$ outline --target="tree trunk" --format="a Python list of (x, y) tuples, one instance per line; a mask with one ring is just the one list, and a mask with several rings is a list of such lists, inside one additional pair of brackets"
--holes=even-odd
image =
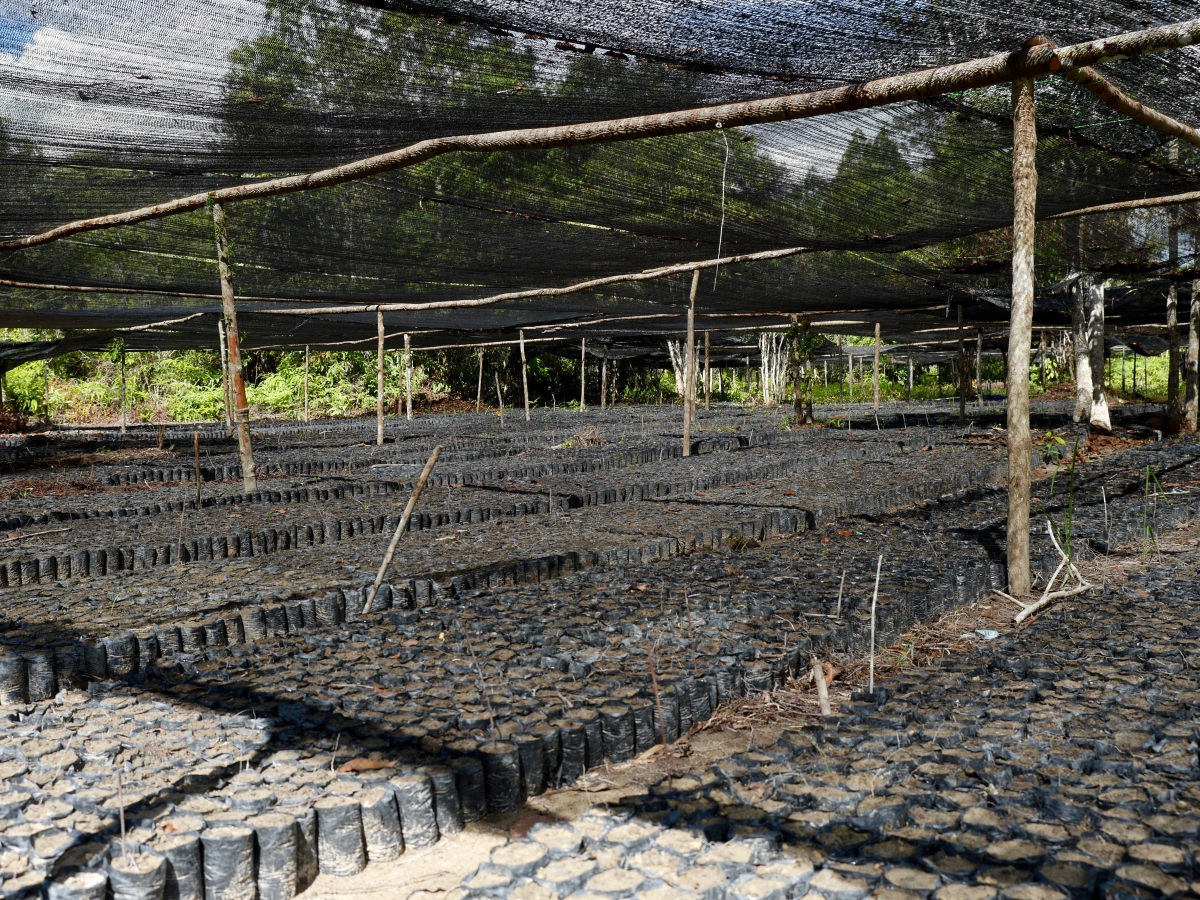
[(530, 422), (530, 406), (527, 373), (527, 363), (525, 350), (524, 331), (522, 328), (519, 332), (519, 340), (524, 403), (525, 421)]
[(228, 257), (225, 217), (222, 205), (214, 202), (213, 213), (218, 259), (218, 268), (221, 284), (222, 304), (226, 333), (234, 403), (234, 416), (243, 474), (243, 485), (245, 493), (251, 493), (257, 490), (256, 468), (251, 443), (248, 402), (241, 356), (234, 291)]
[(219, 352), (220, 357), (226, 432), (228, 437), (232, 437), (233, 433), (232, 405), (231, 400), (229, 372), (227, 353), (226, 339), (223, 320), (218, 319)]
[(1104, 290), (1103, 281), (1092, 281), (1089, 285), (1087, 301), (1087, 332), (1090, 373), (1092, 377), (1092, 398), (1089, 422), (1090, 426), (1105, 433), (1111, 432), (1111, 424), (1103, 377), (1105, 352), (1104, 335)]
[(1193, 280), (1191, 286), (1188, 341), (1185, 362), (1185, 399), (1182, 429), (1188, 433), (1196, 433), (1198, 426), (1198, 413), (1200, 413), (1200, 280)]
[(604, 349), (601, 360), (601, 390), (600, 407), (603, 412), (607, 407), (608, 374), (607, 363), (607, 353)]
[(695, 301), (699, 280), (699, 269), (693, 275), (689, 298), (687, 321), (686, 355), (684, 371), (684, 400), (683, 457), (691, 456), (691, 443), (692, 405), (694, 401), (695, 355), (694, 330), (694, 321)]
[(1075, 365), (1076, 403), (1072, 419), (1077, 422), (1086, 422), (1091, 420), (1093, 391), (1088, 322), (1088, 310), (1093, 278), (1090, 274), (1083, 273), (1072, 287), (1072, 336)]
[(377, 446), (382, 446), (384, 442), (385, 384), (384, 371), (385, 349), (385, 331), (384, 316), (382, 311), (377, 311), (377, 390), (376, 419), (377, 431), (376, 440)]
[(1014, 137), (1013, 167), (1014, 201), (1012, 301), (1010, 316), (1007, 392), (1007, 437), (1009, 462), (1007, 540), (1008, 588), (1010, 593), (1019, 596), (1028, 594), (1031, 588), (1030, 567), (1030, 511), (1032, 444), (1029, 414), (1029, 381), (1034, 293), (1035, 212), (1037, 187), (1036, 154), (1037, 144), (1033, 80), (1017, 79), (1012, 86)]
[(710, 333), (705, 330), (704, 335), (705, 358), (704, 360), (704, 403), (706, 412), (710, 410), (711, 380), (710, 349)]
[[(1167, 423), (1167, 434), (1177, 435), (1181, 429), (1183, 412), (1179, 394), (1179, 372), (1180, 362), (1178, 324), (1178, 285), (1173, 281), (1168, 288), (1166, 317), (1168, 344)], [(1172, 271), (1178, 267), (1179, 233), (1176, 218), (1177, 213), (1173, 212), (1168, 229), (1168, 262)], [(1169, 157), (1173, 162), (1178, 156), (1178, 142), (1172, 142)]]
[(123, 439), (126, 434), (126, 409), (127, 405), (126, 382), (126, 354), (122, 349), (120, 359), (120, 375), (119, 398), (120, 409), (119, 432)]
[(880, 401), (880, 386), (879, 382), (880, 368), (881, 326), (878, 322), (875, 325), (875, 340), (873, 362), (873, 394), (874, 412), (878, 413)]

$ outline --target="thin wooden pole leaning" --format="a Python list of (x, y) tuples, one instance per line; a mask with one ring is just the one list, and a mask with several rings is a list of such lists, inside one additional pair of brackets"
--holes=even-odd
[(204, 192), (129, 211), (74, 221), (35, 235), (0, 242), (0, 250), (30, 248), (85, 231), (123, 226), (193, 211), (211, 203), (234, 202), (328, 187), (411, 166), (444, 154), (458, 152), (488, 153), (607, 143), (749, 125), (794, 120), (906, 102), (1099, 64), (1109, 61), (1189, 46), (1200, 41), (1200, 18), (1058, 48), (1046, 43), (971, 61), (806, 93), (605, 121), (428, 139), (399, 149), (316, 172), (271, 179)]
[(196, 486), (196, 509), (200, 511), (201, 505), (201, 474), (199, 444), (199, 431), (194, 431), (194, 474)]
[(119, 433), (123, 440), (126, 434), (127, 404), (126, 373), (126, 351), (122, 349), (120, 355), (120, 385), (119, 389), (120, 413)]
[(527, 373), (527, 362), (525, 348), (524, 330), (522, 328), (519, 332), (519, 341), (524, 405), (525, 421), (530, 422), (530, 404)]
[(697, 269), (693, 274), (689, 297), (686, 337), (686, 357), (684, 369), (683, 402), (684, 413), (683, 440), (682, 452), (685, 457), (691, 456), (692, 405), (694, 394), (693, 385), (695, 373), (694, 317), (695, 299), (697, 293), (700, 273)]
[(875, 339), (873, 359), (873, 396), (874, 412), (878, 414), (880, 403), (880, 363), (881, 341), (881, 323), (876, 322), (875, 325)]
[(484, 351), (482, 348), (478, 350), (478, 375), (477, 390), (476, 411), (478, 414), (481, 410), (482, 398), (482, 389), (484, 362)]
[(607, 379), (607, 347), (602, 344), (601, 369), (601, 389), (600, 408), (603, 412), (607, 407), (607, 392), (608, 388)]
[(433, 450), (419, 477), (390, 542), (373, 584), (368, 593), (367, 599), (362, 611), (363, 616), (369, 613), (400, 541), (408, 527), (412, 514), (443, 448), (438, 444)]
[[(413, 373), (411, 342), (411, 335), (405, 332), (404, 339), (404, 352), (405, 362), (404, 366), (405, 376), (405, 398), (406, 420), (412, 421), (413, 417), (412, 390), (412, 371)], [(482, 351), (480, 351), (480, 377), (482, 377)]]
[(503, 397), (498, 371), (494, 371), (495, 383), (498, 402), (498, 409), (501, 427), (504, 425), (504, 406)]
[(586, 406), (586, 338), (581, 338), (581, 364), (580, 385), (581, 391), (579, 408), (582, 413)]
[(1030, 511), (1032, 444), (1029, 414), (1029, 384), (1034, 294), (1034, 253), (1037, 186), (1036, 154), (1037, 142), (1033, 79), (1021, 78), (1012, 83), (1014, 139), (1013, 165), (1014, 203), (1012, 299), (1009, 331), (1007, 392), (1008, 496), (1007, 544), (1008, 592), (1018, 598), (1030, 592)]
[(235, 298), (229, 261), (225, 217), (223, 207), (220, 203), (213, 203), (212, 207), (218, 258), (218, 268), (221, 285), (222, 300), (234, 401), (234, 420), (237, 433), (243, 476), (244, 492), (251, 493), (257, 490), (257, 476), (251, 441), (248, 403), (241, 357)]
[(376, 439), (377, 446), (382, 446), (384, 442), (384, 423), (385, 385), (384, 373), (385, 351), (385, 337), (384, 314), (380, 309), (376, 315), (377, 329), (377, 366)]
[(304, 370), (303, 390), (304, 412), (304, 418), (305, 422), (310, 421), (309, 388), (310, 360), (310, 348), (308, 344), (305, 345)]

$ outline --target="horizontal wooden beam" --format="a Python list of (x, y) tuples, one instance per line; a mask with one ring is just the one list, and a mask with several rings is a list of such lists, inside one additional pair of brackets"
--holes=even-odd
[(1155, 197), (1141, 198), (1133, 200), (1116, 202), (1077, 209), (1039, 218), (1044, 221), (1056, 220), (1108, 213), (1129, 211), (1138, 209), (1162, 207), (1200, 201), (1200, 191), (1194, 191), (1185, 193)]
[(747, 125), (793, 120), (931, 98), (943, 94), (998, 85), (1019, 78), (1037, 77), (1071, 69), (1188, 46), (1200, 42), (1200, 18), (1055, 49), (1044, 44), (966, 62), (812, 92), (649, 115), (577, 124), (428, 139), (400, 149), (315, 172), (218, 189), (128, 211), (74, 221), (35, 235), (0, 242), (0, 250), (14, 250), (42, 245), (81, 232), (123, 226), (197, 210), (213, 202), (230, 203), (328, 187), (403, 168), (452, 152), (487, 153), (609, 143)]

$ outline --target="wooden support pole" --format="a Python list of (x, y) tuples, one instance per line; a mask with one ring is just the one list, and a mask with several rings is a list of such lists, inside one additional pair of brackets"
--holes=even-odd
[(385, 337), (384, 314), (380, 309), (376, 315), (377, 323), (377, 390), (376, 419), (377, 431), (376, 440), (377, 446), (382, 446), (384, 442), (384, 426), (385, 382), (384, 373), (385, 351)]
[(710, 332), (706, 330), (704, 333), (704, 349), (705, 353), (704, 366), (704, 403), (706, 412), (710, 411), (711, 379), (710, 346)]
[(498, 401), (498, 409), (501, 427), (504, 425), (504, 407), (503, 398), (498, 371), (494, 371), (495, 383)]
[(225, 423), (227, 436), (232, 438), (233, 430), (232, 405), (231, 398), (231, 385), (229, 375), (226, 338), (223, 320), (218, 318), (219, 357), (220, 357)]
[(880, 363), (881, 341), (881, 324), (877, 322), (875, 325), (875, 339), (873, 359), (873, 397), (874, 411), (878, 413), (880, 402)]
[[(1168, 287), (1166, 317), (1168, 348), (1167, 408), (1167, 434), (1176, 435), (1181, 431), (1183, 411), (1180, 395), (1179, 373), (1180, 363), (1178, 324), (1178, 285), (1173, 280)], [(1176, 216), (1172, 214), (1168, 224), (1167, 246), (1169, 267), (1173, 270), (1178, 267), (1179, 247), (1179, 231)], [(1173, 141), (1169, 149), (1168, 157), (1174, 163), (1178, 158), (1178, 141)]]
[(484, 351), (482, 348), (478, 350), (478, 378), (477, 389), (476, 412), (481, 412), (482, 392), (482, 387), (484, 364)]
[(1007, 551), (1009, 593), (1022, 597), (1030, 592), (1030, 514), (1032, 443), (1029, 414), (1029, 383), (1034, 291), (1035, 214), (1037, 190), (1036, 152), (1037, 138), (1033, 79), (1022, 78), (1013, 82), (1012, 93), (1014, 136), (1013, 168), (1014, 202), (1012, 301), (1010, 315), (1007, 392), (1008, 492)]
[(1072, 305), (1072, 341), (1075, 366), (1076, 402), (1073, 413), (1073, 421), (1084, 422), (1090, 421), (1092, 410), (1093, 384), (1088, 326), (1088, 304), (1093, 278), (1090, 273), (1084, 272), (1072, 286), (1070, 290)]
[(443, 448), (438, 444), (433, 450), (412, 492), (388, 547), (361, 613), (365, 615), (371, 611), (375, 598), (393, 558), (398, 545), (409, 524), (412, 514)]
[(957, 322), (958, 358), (957, 362), (958, 374), (958, 389), (959, 423), (964, 425), (966, 416), (966, 406), (968, 377), (965, 347), (965, 337), (963, 327), (963, 313), (962, 304), (957, 304)]
[(580, 380), (581, 391), (579, 408), (581, 412), (586, 408), (586, 338), (581, 338), (581, 357)]
[(695, 301), (699, 280), (699, 269), (693, 273), (689, 297), (686, 337), (686, 357), (684, 371), (683, 400), (684, 412), (683, 443), (682, 452), (685, 457), (691, 456), (691, 429), (693, 416), (695, 365), (694, 321)]
[(1185, 358), (1185, 397), (1182, 430), (1188, 433), (1195, 433), (1198, 429), (1200, 414), (1200, 280), (1193, 280), (1191, 284), (1191, 294), (1189, 314), (1189, 326), (1187, 348)]
[(257, 476), (251, 441), (248, 403), (242, 362), (234, 291), (228, 257), (226, 227), (223, 206), (219, 203), (213, 203), (212, 209), (218, 258), (218, 269), (221, 285), (223, 315), (226, 333), (234, 408), (234, 419), (243, 474), (243, 487), (246, 494), (257, 491)]
[(977, 329), (976, 346), (975, 371), (975, 387), (977, 403), (982, 406), (984, 393), (982, 375), (982, 364), (983, 334), (982, 329)]
[(522, 379), (525, 417), (526, 422), (530, 422), (530, 404), (527, 374), (527, 362), (525, 349), (524, 330), (519, 330), (519, 341)]
[(196, 508), (198, 511), (201, 507), (201, 472), (200, 461), (199, 438), (199, 431), (194, 431), (194, 473), (196, 488)]
[(601, 410), (605, 410), (607, 406), (608, 376), (607, 375), (607, 347), (602, 346), (601, 369), (601, 393), (600, 406)]
[(1087, 300), (1087, 323), (1089, 366), (1092, 376), (1092, 398), (1089, 424), (1092, 428), (1107, 433), (1111, 431), (1111, 423), (1105, 388), (1104, 375), (1105, 343), (1104, 345), (1105, 315), (1104, 301), (1105, 289), (1103, 280), (1093, 279), (1089, 285)]
[(120, 374), (119, 397), (120, 412), (119, 429), (120, 437), (124, 438), (126, 434), (127, 408), (126, 363), (126, 353), (123, 348), (120, 354)]
[(908, 382), (907, 394), (906, 399), (911, 400), (914, 384), (914, 372), (913, 359), (910, 353), (907, 358)]
[(310, 422), (309, 384), (310, 368), (310, 347), (307, 343), (305, 346), (303, 388), (304, 422)]
[[(405, 410), (406, 420), (411, 421), (413, 417), (412, 382), (413, 366), (412, 362), (411, 335), (406, 332), (404, 336), (405, 380)], [(480, 376), (482, 379), (482, 351), (480, 351)]]

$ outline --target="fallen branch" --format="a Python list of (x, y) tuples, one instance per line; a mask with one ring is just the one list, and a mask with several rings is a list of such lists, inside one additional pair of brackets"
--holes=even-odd
[[(1039, 600), (1025, 607), (1014, 616), (1013, 622), (1019, 624), (1057, 601), (1081, 594), (1094, 586), (1086, 581), (1056, 540), (1051, 523), (1047, 520), (1047, 532), (1062, 561), (1047, 583), (1045, 592)], [(1080, 583), (1074, 588), (1056, 591), (1051, 590), (1056, 579), (1065, 565), (1068, 569), (1068, 577), (1073, 574)]]

